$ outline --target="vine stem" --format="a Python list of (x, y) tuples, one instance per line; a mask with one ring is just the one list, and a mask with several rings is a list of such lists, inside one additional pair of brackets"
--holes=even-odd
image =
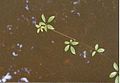
[(54, 32), (67, 38), (71, 39), (76, 40), (75, 38), (71, 37), (60, 32), (56, 30), (51, 30)]
[[(54, 32), (60, 35), (70, 39), (77, 40), (75, 38), (71, 37), (60, 32), (56, 30), (51, 30)], [(94, 48), (82, 42), (80, 42), (81, 44), (87, 47), (92, 50), (94, 50)], [(31, 18), (32, 14), (31, 16), (31, 11), (28, 11), (28, 12)], [(108, 57), (114, 61), (115, 60), (111, 57), (113, 56), (110, 56)], [(99, 54), (104, 55), (102, 53)], [(79, 47), (80, 47), (80, 46), (79, 45)]]
[[(70, 36), (66, 35), (65, 34), (60, 32), (56, 30), (50, 30), (60, 35), (70, 39), (76, 40), (78, 40)], [(92, 50), (94, 50), (94, 48), (82, 42), (80, 42), (81, 44)], [(112, 59), (113, 62), (114, 60), (110, 55), (109, 58)], [(100, 53), (98, 54), (102, 55), (104, 54)], [(80, 46), (79, 45), (79, 47), (80, 47)]]

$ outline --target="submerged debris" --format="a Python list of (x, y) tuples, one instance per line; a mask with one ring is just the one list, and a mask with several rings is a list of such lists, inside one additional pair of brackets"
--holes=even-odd
[(6, 75), (1, 78), (3, 79), (0, 79), (0, 83), (3, 83), (8, 82), (6, 81), (12, 79), (12, 75), (11, 77), (10, 73), (7, 73)]

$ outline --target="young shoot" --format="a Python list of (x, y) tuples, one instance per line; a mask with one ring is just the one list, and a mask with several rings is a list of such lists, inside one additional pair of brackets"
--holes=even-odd
[(95, 47), (94, 51), (92, 52), (92, 56), (95, 56), (96, 53), (102, 53), (106, 50), (103, 48), (99, 48), (99, 44), (96, 44)]
[(54, 28), (51, 24), (51, 23), (55, 18), (55, 16), (50, 16), (47, 21), (46, 18), (43, 13), (41, 16), (42, 21), (40, 22), (38, 22), (40, 23), (35, 25), (35, 26), (37, 29), (37, 33), (41, 32), (39, 31), (44, 32), (44, 31), (47, 32), (49, 28), (49, 30), (54, 30)]
[(109, 76), (109, 78), (115, 78), (115, 83), (119, 83), (119, 77), (118, 72), (119, 74), (118, 70), (119, 70), (118, 66), (114, 61), (113, 65), (113, 69), (114, 67), (115, 71), (111, 72)]
[(69, 51), (73, 54), (75, 55), (76, 53), (76, 51), (74, 47), (75, 46), (79, 44), (79, 42), (72, 40), (68, 41), (65, 41), (64, 44), (66, 45), (64, 49), (65, 52)]

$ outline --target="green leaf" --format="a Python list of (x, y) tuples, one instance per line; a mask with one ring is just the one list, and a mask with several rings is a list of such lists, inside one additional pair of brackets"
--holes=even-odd
[(96, 52), (97, 51), (93, 51), (92, 54), (92, 56), (95, 56)]
[(48, 23), (52, 22), (55, 18), (55, 16), (51, 16), (50, 18), (49, 16)]
[(55, 30), (54, 29), (52, 25), (47, 25), (47, 28), (51, 30)]
[(45, 21), (46, 23), (46, 19), (43, 13), (41, 16), (41, 17), (44, 23)]
[(79, 43), (80, 42), (76, 42), (74, 41), (70, 43), (73, 45), (78, 45)]
[(41, 32), (40, 31), (40, 29), (37, 29), (37, 33)]
[(95, 50), (98, 50), (99, 45), (97, 43), (95, 46)]
[(115, 83), (119, 83), (119, 77), (118, 75), (115, 79)]
[(35, 25), (36, 28), (40, 28), (40, 26), (39, 25)]
[(69, 41), (65, 41), (64, 44), (70, 44), (70, 42)]
[(113, 66), (116, 71), (118, 71), (118, 65), (114, 62)]
[(74, 40), (70, 40), (70, 43), (74, 42), (72, 41)]
[(67, 45), (64, 49), (64, 50), (66, 53), (69, 49), (70, 45)]
[(47, 32), (47, 28), (45, 26), (44, 30)]
[(105, 49), (101, 48), (100, 48), (96, 51), (100, 53), (101, 53), (105, 51)]
[(42, 31), (40, 32), (43, 32), (43, 28), (39, 29)]
[(44, 22), (39, 22), (39, 26), (43, 26), (46, 25)]
[(75, 49), (72, 45), (70, 48), (70, 50), (72, 54), (76, 54)]
[(108, 76), (111, 78), (115, 77), (117, 74), (117, 72), (113, 72)]
[(41, 31), (42, 33), (45, 29), (46, 32), (46, 26), (41, 26)]

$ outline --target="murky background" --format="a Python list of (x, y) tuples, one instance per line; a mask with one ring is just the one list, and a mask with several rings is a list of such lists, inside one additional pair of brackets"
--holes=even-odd
[[(114, 82), (114, 79), (109, 79), (109, 74), (114, 70), (112, 66), (113, 62), (118, 62), (118, 0), (30, 0), (27, 4), (25, 0), (4, 0), (0, 2), (0, 76), (2, 79), (2, 76), (9, 72), (12, 76), (12, 79), (8, 82), (17, 81), (23, 77), (27, 78), (31, 82), (33, 81), (40, 82), (44, 81), (49, 82), (49, 81), (56, 82), (94, 82)], [(98, 43), (107, 50), (105, 52), (103, 55), (98, 54), (94, 57), (87, 53), (87, 59), (78, 54), (84, 50), (88, 50), (86, 46), (77, 49), (77, 55), (73, 55), (69, 53), (65, 53), (64, 50), (65, 45), (64, 44), (64, 40), (70, 40), (66, 38), (51, 31), (50, 32), (37, 34), (35, 26), (31, 23), (33, 22), (32, 17), (35, 17), (37, 24), (40, 20), (41, 13), (48, 17), (52, 15), (57, 16), (53, 24), (56, 30), (75, 38), (80, 42), (83, 42), (93, 47), (97, 43)]]

